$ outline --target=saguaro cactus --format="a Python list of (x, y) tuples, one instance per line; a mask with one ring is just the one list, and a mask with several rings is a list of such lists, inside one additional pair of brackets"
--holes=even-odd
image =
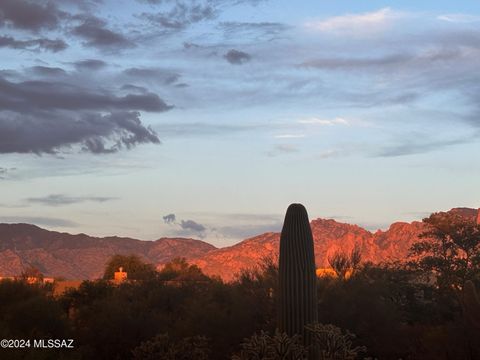
[(315, 259), (312, 235), (307, 212), (304, 206), (300, 204), (291, 204), (287, 210), (281, 235), (280, 244), (279, 269), (279, 330), (285, 332), (290, 336), (301, 335), (306, 346), (311, 344), (311, 335), (304, 325), (318, 322), (316, 287)]

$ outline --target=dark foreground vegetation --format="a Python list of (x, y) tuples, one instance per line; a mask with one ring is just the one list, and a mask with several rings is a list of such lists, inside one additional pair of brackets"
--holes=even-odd
[[(0, 281), (0, 339), (74, 339), (74, 349), (0, 349), (0, 358), (5, 359), (240, 359), (278, 359), (279, 347), (289, 347), (293, 359), (302, 359), (306, 351), (297, 337), (290, 338), (276, 331), (277, 319), (278, 270), (274, 261), (267, 261), (257, 269), (242, 272), (235, 282), (227, 284), (218, 279), (207, 277), (197, 268), (180, 259), (175, 260), (160, 271), (134, 257), (116, 256), (107, 264), (105, 278), (110, 279), (113, 271), (120, 265), (124, 266), (131, 280), (117, 285), (108, 280), (86, 281), (79, 288), (54, 298), (50, 285), (31, 285), (24, 281)], [(424, 220), (432, 229), (412, 248), (412, 257), (401, 263), (377, 265), (359, 262), (357, 250), (353, 259), (342, 253), (332, 260), (337, 276), (318, 278), (317, 285), (319, 324), (312, 325), (310, 329), (321, 349), (318, 359), (480, 359), (480, 305), (477, 293), (480, 288), (480, 227), (455, 216), (441, 213)]]

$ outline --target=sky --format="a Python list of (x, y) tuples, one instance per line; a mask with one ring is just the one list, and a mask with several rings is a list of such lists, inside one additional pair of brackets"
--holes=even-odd
[(419, 220), (431, 213), (461, 206), (480, 208), (480, 3), (473, 1), (379, 1), (169, 0), (1, 0), (0, 5), (0, 222), (27, 222), (52, 230), (101, 236), (116, 235), (152, 240), (165, 236), (192, 237), (223, 247), (255, 235), (281, 229), (284, 213), (290, 202), (304, 203), (312, 219), (320, 217), (360, 225), (372, 230), (388, 228), (391, 222)]

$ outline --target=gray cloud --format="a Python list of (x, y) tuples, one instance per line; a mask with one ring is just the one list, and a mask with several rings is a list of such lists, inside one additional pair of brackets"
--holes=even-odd
[(114, 111), (131, 109), (132, 110), (141, 110), (155, 112), (159, 112), (168, 110), (172, 107), (168, 105), (161, 99), (156, 94), (150, 93), (139, 95), (130, 94), (120, 97), (101, 91), (96, 92), (71, 84), (58, 82), (40, 81), (29, 81), (16, 83), (0, 78), (0, 105), (3, 110), (9, 110), (17, 112), (54, 110), (100, 110), (104, 111), (109, 110)]
[(411, 155), (425, 153), (437, 150), (443, 148), (463, 144), (469, 143), (474, 140), (479, 135), (478, 133), (469, 137), (453, 139), (437, 140), (432, 140), (426, 139), (425, 135), (421, 135), (417, 134), (413, 136), (416, 139), (410, 139), (406, 140), (402, 143), (392, 145), (388, 145), (376, 152), (375, 156), (382, 157), (393, 157)]
[(163, 123), (155, 126), (155, 129), (164, 136), (207, 136), (216, 135), (231, 134), (255, 130), (261, 128), (261, 125), (239, 124), (214, 124), (199, 122), (193, 123)]
[(36, 1), (35, 2), (22, 0), (2, 0), (0, 3), (0, 25), (7, 25), (16, 28), (33, 31), (38, 31), (42, 29), (53, 29), (57, 26), (63, 13), (56, 7), (53, 1), (42, 2)]
[(33, 224), (38, 226), (59, 227), (76, 227), (79, 225), (72, 221), (64, 219), (58, 218), (43, 217), (21, 216), (0, 216), (0, 222), (9, 223), (24, 223)]
[(72, 33), (86, 40), (86, 45), (104, 49), (125, 48), (132, 47), (135, 45), (122, 34), (114, 31), (107, 28), (107, 22), (94, 16), (77, 16), (74, 18), (81, 20), (81, 24), (73, 28)]
[(179, 225), (183, 230), (187, 230), (197, 232), (202, 232), (206, 231), (206, 227), (192, 220), (182, 220)]
[[(22, 82), (13, 82), (0, 77), (0, 153), (55, 153), (61, 149), (76, 146), (85, 151), (97, 154), (116, 152), (121, 149), (129, 149), (141, 143), (161, 143), (155, 132), (141, 123), (139, 111), (162, 112), (172, 108), (155, 94), (149, 92), (137, 93), (130, 93), (120, 96), (99, 87), (95, 88), (94, 84), (87, 88), (77, 85), (78, 79), (74, 77), (70, 78), (62, 69), (43, 66), (38, 66), (28, 69), (35, 74), (54, 77), (57, 81), (41, 80), (34, 80)], [(64, 75), (63, 82), (58, 80), (59, 75)]]
[(233, 49), (230, 49), (223, 57), (231, 64), (236, 65), (240, 65), (245, 63), (251, 60), (251, 56), (247, 53)]
[(104, 61), (96, 59), (88, 59), (84, 60), (78, 61), (74, 63), (75, 68), (80, 71), (96, 71), (101, 69), (107, 66), (107, 65)]
[(64, 148), (69, 148), (74, 145), (81, 145), (83, 151), (99, 154), (109, 153), (131, 148), (138, 144), (149, 143), (159, 144), (160, 141), (153, 130), (142, 125), (138, 112), (117, 112), (104, 115), (89, 113), (60, 115), (51, 113), (41, 117), (23, 116), (0, 113), (0, 153), (54, 153)]
[(148, 90), (144, 87), (139, 86), (131, 84), (124, 84), (126, 85), (122, 85), (121, 89), (127, 91), (136, 92), (134, 93), (144, 94), (148, 92)]
[(274, 149), (268, 152), (267, 155), (271, 157), (277, 156), (283, 154), (290, 154), (298, 152), (299, 150), (297, 146), (290, 144), (275, 144)]
[(56, 67), (36, 66), (34, 66), (29, 69), (36, 75), (51, 77), (56, 77), (66, 75), (66, 71), (60, 68)]
[(45, 38), (41, 38), (26, 40), (17, 40), (12, 37), (8, 36), (0, 36), (0, 47), (6, 47), (14, 49), (18, 49), (35, 51), (42, 50), (47, 51), (58, 52), (63, 50), (67, 48), (68, 46), (63, 40), (57, 39), (54, 40)]
[(8, 178), (10, 173), (16, 170), (16, 168), (8, 168), (0, 167), (0, 180), (4, 180)]
[(41, 197), (36, 197), (26, 198), (25, 201), (32, 204), (39, 204), (49, 206), (58, 206), (75, 204), (85, 202), (96, 202), (101, 203), (114, 200), (118, 198), (112, 197), (86, 196), (71, 196), (60, 194), (52, 194), (47, 196)]
[(419, 54), (397, 53), (375, 58), (325, 58), (310, 60), (303, 63), (299, 66), (314, 68), (336, 70), (334, 69), (349, 70), (360, 70), (364, 69), (381, 70), (392, 68), (397, 68), (407, 66), (418, 66), (422, 65), (431, 66), (433, 63), (453, 60), (462, 56), (458, 50), (444, 49), (440, 49), (438, 50), (423, 54)]
[(176, 219), (176, 218), (175, 214), (167, 214), (169, 215), (163, 216), (163, 218), (164, 222), (168, 224), (173, 223), (175, 223)]
[(268, 22), (260, 22), (256, 23), (252, 22), (240, 22), (231, 21), (227, 22), (219, 22), (218, 28), (223, 31), (224, 35), (228, 38), (246, 37), (250, 37), (256, 39), (260, 39), (265, 38), (268, 40), (272, 39), (278, 36), (282, 33), (286, 31), (290, 28), (288, 25), (280, 23)]
[(217, 15), (216, 9), (208, 3), (203, 4), (199, 3), (189, 3), (175, 2), (173, 7), (166, 11), (159, 12), (154, 14), (146, 13), (141, 14), (141, 16), (157, 26), (159, 25), (165, 30), (169, 32), (174, 32), (182, 30), (192, 24), (215, 18)]
[(124, 74), (130, 77), (140, 79), (151, 81), (158, 81), (165, 84), (172, 84), (178, 81), (180, 74), (168, 70), (157, 68), (141, 68), (133, 67), (124, 70)]

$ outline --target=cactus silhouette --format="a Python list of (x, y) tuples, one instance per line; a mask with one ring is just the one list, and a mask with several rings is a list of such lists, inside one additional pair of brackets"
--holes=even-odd
[(312, 342), (312, 334), (306, 330), (305, 325), (318, 322), (317, 306), (315, 263), (313, 241), (312, 235), (307, 212), (304, 206), (300, 204), (291, 204), (288, 208), (286, 214), (280, 240), (279, 273), (279, 329), (290, 336), (301, 335), (306, 346), (310, 346)]

